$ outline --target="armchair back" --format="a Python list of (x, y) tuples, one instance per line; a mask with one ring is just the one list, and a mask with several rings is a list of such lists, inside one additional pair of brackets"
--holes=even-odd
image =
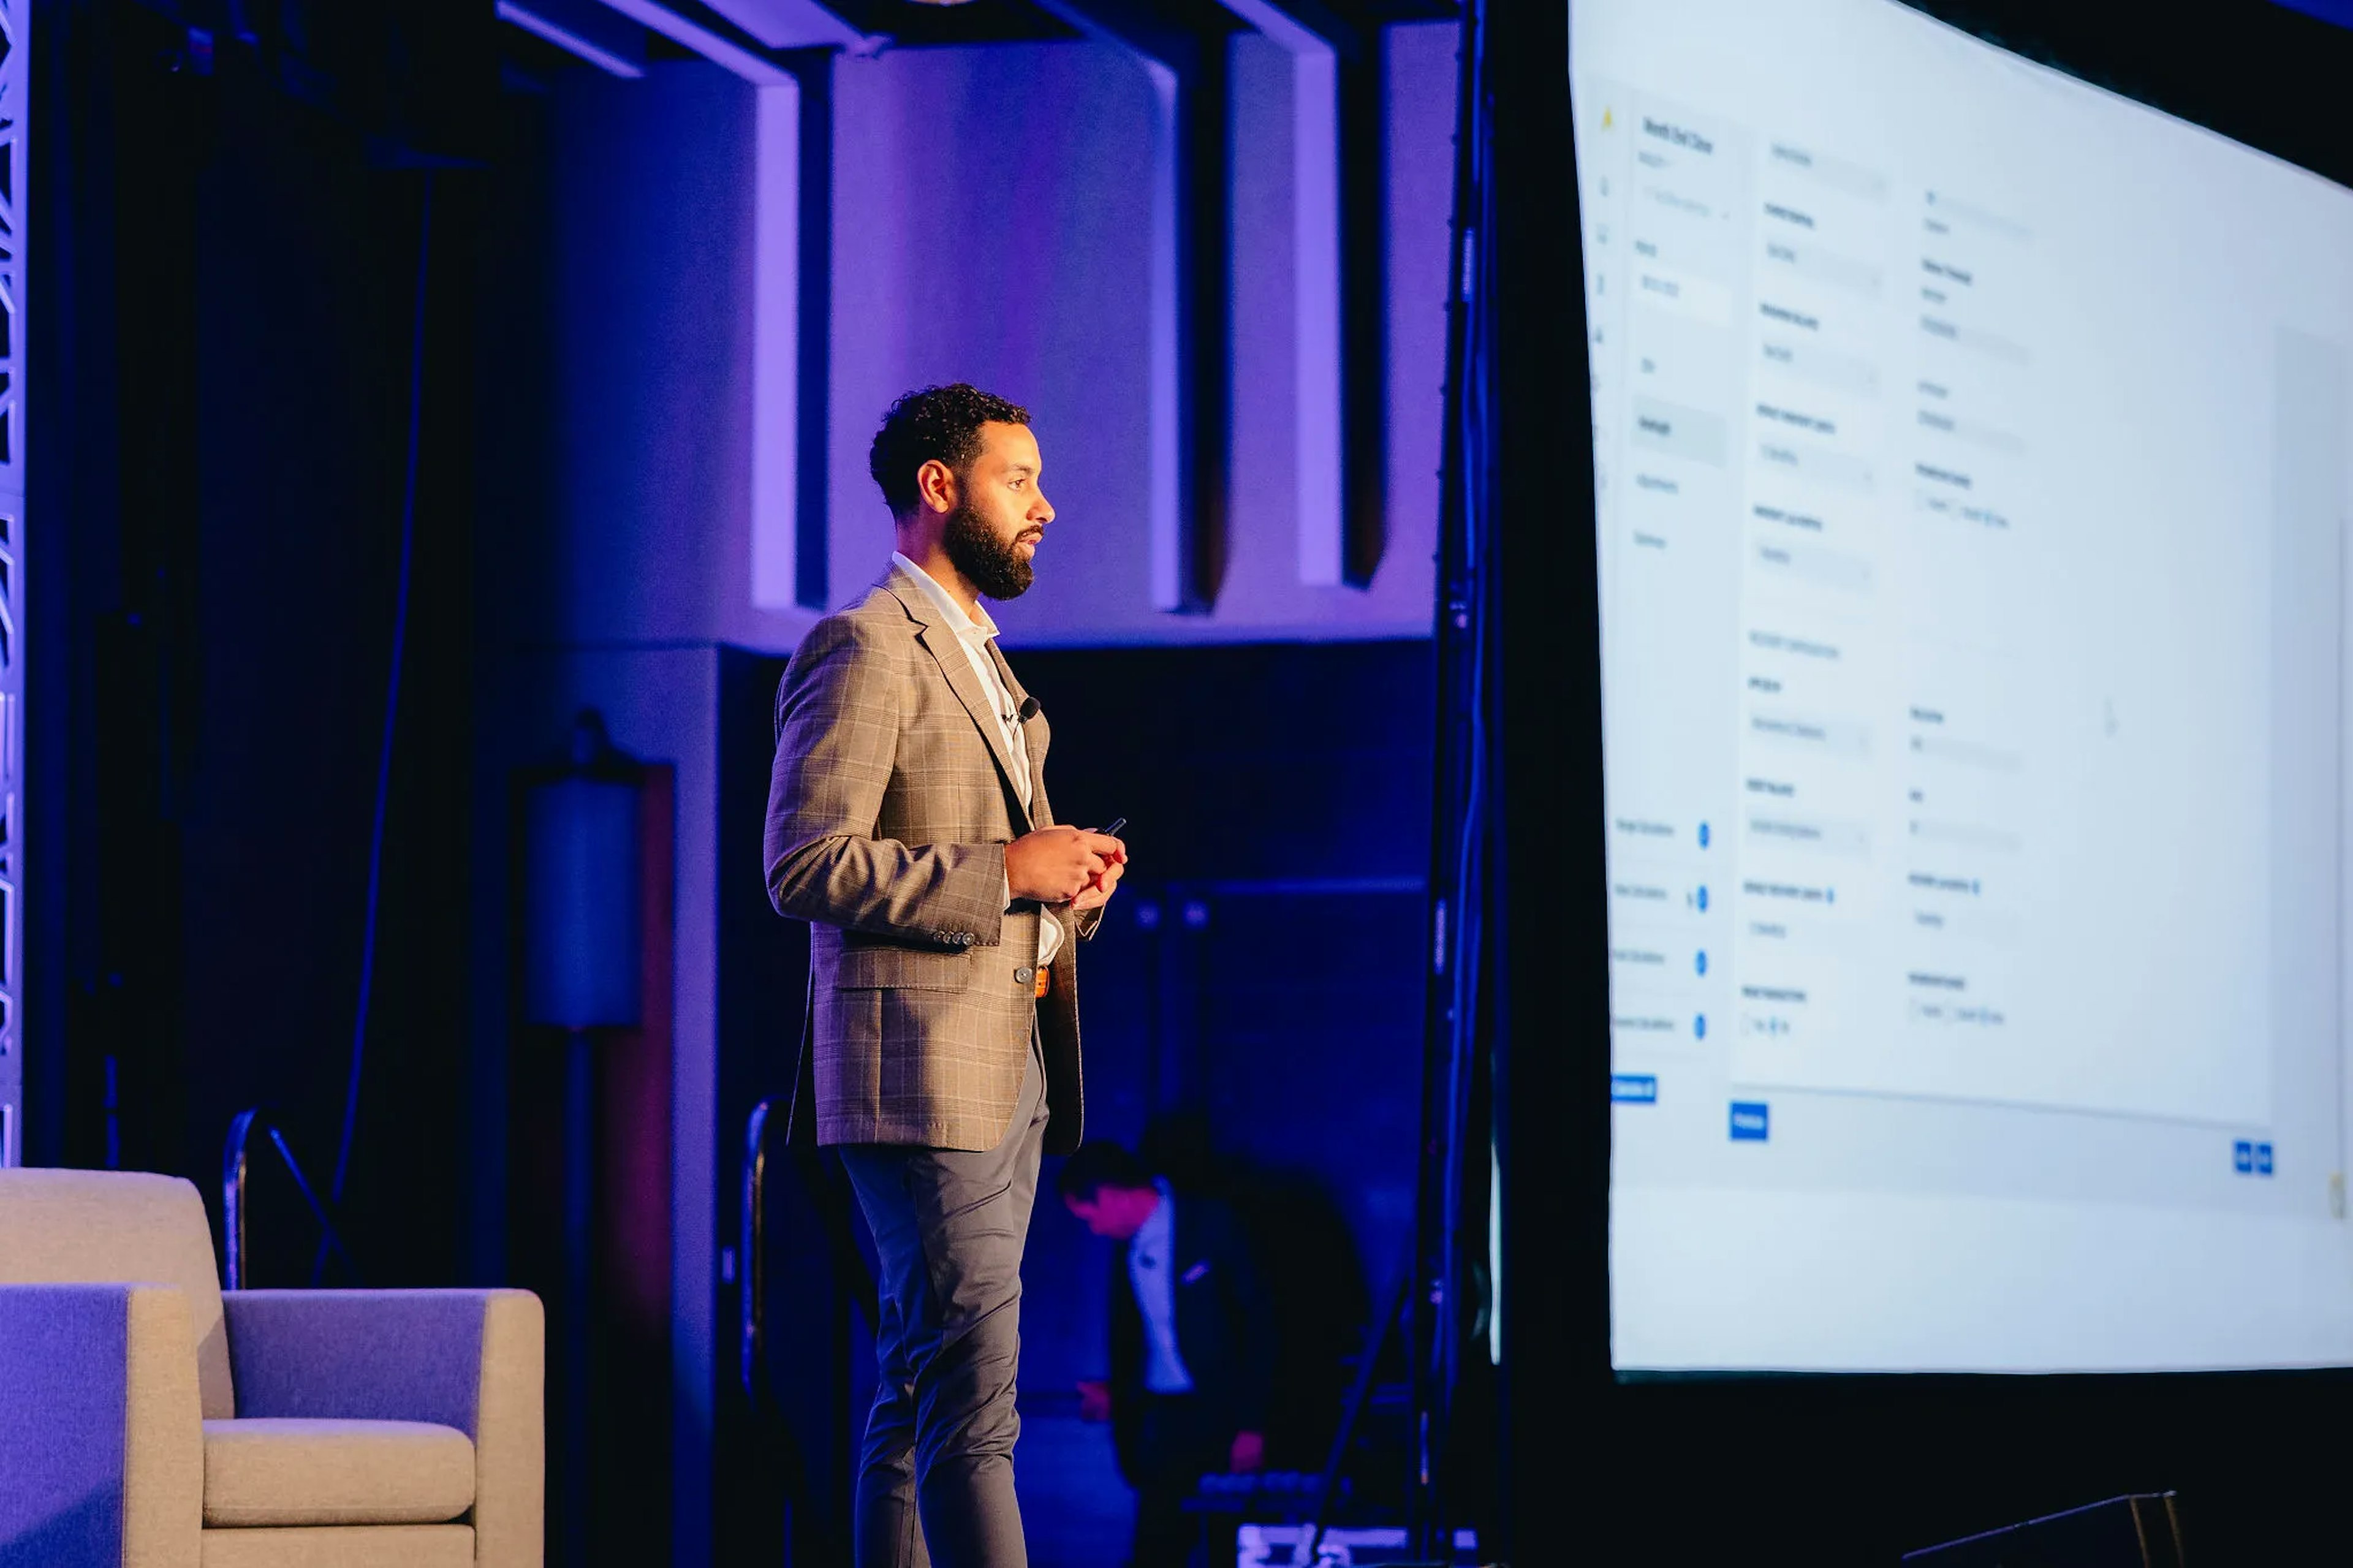
[(205, 1419), (234, 1418), (235, 1401), (221, 1291), (208, 1219), (195, 1186), (183, 1179), (142, 1173), (27, 1168), (0, 1170), (0, 1284), (154, 1283), (176, 1287), (184, 1296), (193, 1328), (202, 1414)]

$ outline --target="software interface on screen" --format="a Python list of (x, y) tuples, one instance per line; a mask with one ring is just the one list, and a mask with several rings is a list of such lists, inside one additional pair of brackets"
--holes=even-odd
[(1610, 914), (1613, 1360), (1620, 1370), (2129, 1370), (2353, 1362), (2353, 1229), (2345, 1217), (2346, 511), (2353, 440), (2353, 195), (2306, 172), (1996, 49), (1887, 0), (1574, 0), (1571, 61), (1595, 421)]

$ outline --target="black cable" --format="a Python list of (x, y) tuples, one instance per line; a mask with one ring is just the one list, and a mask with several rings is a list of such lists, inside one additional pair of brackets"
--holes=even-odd
[(1479, 1042), (1487, 810), (1493, 584), (1486, 557), (1493, 501), (1491, 412), (1492, 325), (1486, 302), (1492, 270), (1487, 19), (1482, 5), (1464, 5), (1458, 85), (1456, 182), (1449, 312), (1439, 628), (1442, 690), (1440, 847), (1432, 873), (1440, 914), (1453, 912), (1440, 959), (1442, 1010), (1433, 1017), (1433, 1043), (1445, 1053), (1430, 1079), (1424, 1172), (1422, 1243), (1415, 1266), (1430, 1290), (1429, 1340), (1414, 1346), (1418, 1426), (1410, 1548), (1426, 1557), (1452, 1538), (1449, 1486), (1468, 1271), (1462, 1266), (1465, 1142), (1475, 1085)]
[(1444, 1272), (1439, 1320), (1439, 1406), (1433, 1469), (1439, 1479), (1430, 1523), (1435, 1539), (1420, 1544), (1424, 1552), (1438, 1552), (1452, 1540), (1451, 1500), (1443, 1467), (1452, 1454), (1468, 1279), (1462, 1255), (1465, 1160), (1481, 1022), (1481, 987), (1488, 884), (1485, 848), (1490, 740), (1488, 710), (1494, 583), (1488, 558), (1493, 518), (1489, 465), (1490, 388), (1493, 319), (1488, 301), (1493, 276), (1492, 213), (1487, 156), (1491, 131), (1485, 94), (1484, 28), (1467, 29), (1477, 88), (1470, 110), (1476, 219), (1463, 288), (1466, 321), (1461, 417), (1464, 423), (1461, 469), (1470, 647), (1467, 754), (1456, 851), (1455, 892), (1459, 912), (1447, 1083), (1441, 1260)]
[[(410, 604), (420, 444), (427, 278), (429, 266), (434, 174), (429, 170), (423, 175), (418, 247), (412, 321), (410, 381), (396, 599), (372, 828), (363, 946), (343, 1113), (329, 1205), (339, 1209), (345, 1194), (353, 1145), (375, 979), (385, 834)], [(332, 1228), (322, 1238), (311, 1273), (311, 1286), (320, 1284), (332, 1237)]]

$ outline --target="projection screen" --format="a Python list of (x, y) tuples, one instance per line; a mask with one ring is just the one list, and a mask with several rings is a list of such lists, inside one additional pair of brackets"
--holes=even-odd
[(2346, 508), (2353, 439), (2353, 195), (2311, 174), (2003, 51), (1887, 0), (1574, 0), (1570, 56), (1592, 375), (1609, 877), (1612, 1361), (1619, 1372), (2149, 1371), (2353, 1363), (2353, 1229), (2346, 1219)]

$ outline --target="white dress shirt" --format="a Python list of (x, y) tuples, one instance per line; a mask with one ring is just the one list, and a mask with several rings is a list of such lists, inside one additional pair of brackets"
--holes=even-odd
[(1174, 1195), (1166, 1180), (1155, 1179), (1160, 1201), (1128, 1244), (1128, 1269), (1145, 1329), (1145, 1388), (1155, 1394), (1190, 1394), (1194, 1386), (1178, 1347), (1176, 1315)]
[[(1030, 758), (1015, 702), (986, 646), (1000, 630), (983, 607), (971, 615), (920, 566), (899, 552), (892, 552), (892, 561), (906, 571), (936, 609), (944, 624), (954, 632), (984, 692), (989, 697), (1006, 749), (1013, 763), (1017, 794), (1026, 810), (1031, 805)], [(1040, 969), (1050, 964), (1062, 944), (1063, 934), (1060, 919), (1041, 910), (1036, 963)], [(1008, 879), (1006, 903), (1012, 904)]]

